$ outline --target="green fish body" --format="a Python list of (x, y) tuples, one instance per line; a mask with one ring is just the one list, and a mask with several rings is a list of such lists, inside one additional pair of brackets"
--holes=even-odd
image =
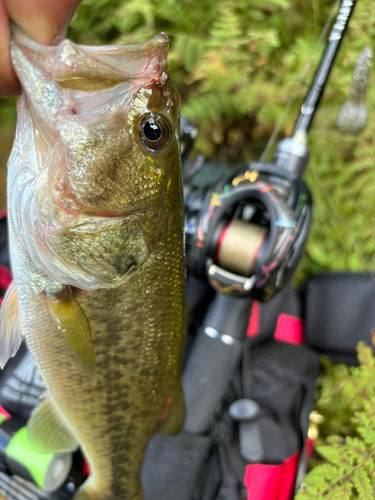
[[(11, 257), (17, 300), (7, 300), (9, 304), (19, 304), (22, 329), (13, 328), (2, 342), (4, 346), (1, 363), (16, 352), (19, 343), (24, 336), (46, 382), (49, 394), (31, 420), (29, 431), (31, 442), (40, 449), (60, 452), (80, 445), (88, 461), (91, 474), (77, 494), (77, 498), (138, 500), (142, 498), (139, 476), (148, 441), (155, 432), (178, 433), (183, 426), (184, 410), (180, 374), (184, 342), (186, 314), (182, 184), (179, 145), (179, 98), (166, 71), (167, 37), (162, 34), (141, 45), (111, 47), (83, 47), (66, 40), (56, 47), (40, 47), (18, 30), (14, 30), (11, 51), (13, 63), (24, 90), (18, 105), (18, 125), (14, 147), (9, 161), (8, 200)], [(4, 308), (9, 317), (16, 316), (14, 305)]]

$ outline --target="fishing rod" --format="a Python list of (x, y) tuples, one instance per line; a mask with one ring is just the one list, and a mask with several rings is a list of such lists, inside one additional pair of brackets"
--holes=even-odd
[(347, 29), (356, 4), (356, 0), (343, 0), (340, 7), (339, 11), (329, 36), (327, 44), (319, 65), (302, 106), (291, 137), (280, 141), (276, 149), (273, 162), (276, 166), (293, 173), (301, 177), (308, 163), (310, 155), (307, 146), (307, 135), (311, 127), (316, 112), (320, 103), (324, 90), (343, 39)]
[(313, 119), (317, 110), (336, 57), (340, 48), (344, 36), (355, 7), (357, 0), (343, 0), (338, 14), (330, 34), (327, 45), (311, 86), (303, 104), (292, 135), (295, 137), (299, 135), (307, 134), (312, 124)]

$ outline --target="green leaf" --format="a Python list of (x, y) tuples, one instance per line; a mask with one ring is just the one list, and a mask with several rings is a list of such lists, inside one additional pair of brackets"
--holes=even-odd
[(371, 347), (367, 346), (364, 342), (359, 342), (357, 348), (357, 353), (358, 359), (360, 363), (363, 368), (369, 371), (371, 371), (374, 369), (375, 361), (373, 356), (373, 352)]
[(328, 445), (324, 446), (318, 446), (317, 451), (320, 455), (334, 465), (341, 467), (345, 470), (352, 465), (354, 460), (352, 455), (348, 454), (346, 447), (341, 446), (337, 445)]
[(367, 500), (373, 500), (372, 490), (372, 486), (369, 478), (366, 472), (362, 469), (356, 469), (353, 473), (352, 478), (354, 486), (357, 492), (360, 499)]

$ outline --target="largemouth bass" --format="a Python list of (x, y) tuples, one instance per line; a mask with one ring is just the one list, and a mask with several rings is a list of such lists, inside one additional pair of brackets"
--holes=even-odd
[(56, 46), (42, 47), (14, 27), (11, 44), (11, 57), (23, 90), (18, 106), (17, 133), (9, 162), (8, 201), (11, 259), (15, 283), (4, 300), (0, 349), (2, 365), (16, 352), (21, 341), (25, 338), (47, 384), (49, 393), (33, 415), (29, 424), (29, 440), (41, 451), (69, 451), (80, 445), (90, 465), (91, 474), (75, 497), (82, 499), (107, 499), (138, 500), (143, 497), (138, 477), (149, 438), (156, 432), (178, 433), (183, 425), (184, 410), (180, 376), (186, 318), (182, 183), (179, 144), (179, 98), (166, 71), (168, 37), (161, 33), (144, 44), (104, 47), (78, 46), (67, 40)]

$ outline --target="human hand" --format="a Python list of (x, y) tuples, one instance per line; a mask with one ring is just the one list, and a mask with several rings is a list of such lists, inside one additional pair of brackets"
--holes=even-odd
[(65, 36), (65, 32), (72, 17), (81, 0), (0, 0), (0, 96), (16, 95), (20, 93), (21, 88), (11, 63), (9, 46), (10, 38), (10, 28), (9, 24), (11, 20), (26, 33), (36, 41), (41, 44), (48, 45), (53, 42), (57, 42)]

